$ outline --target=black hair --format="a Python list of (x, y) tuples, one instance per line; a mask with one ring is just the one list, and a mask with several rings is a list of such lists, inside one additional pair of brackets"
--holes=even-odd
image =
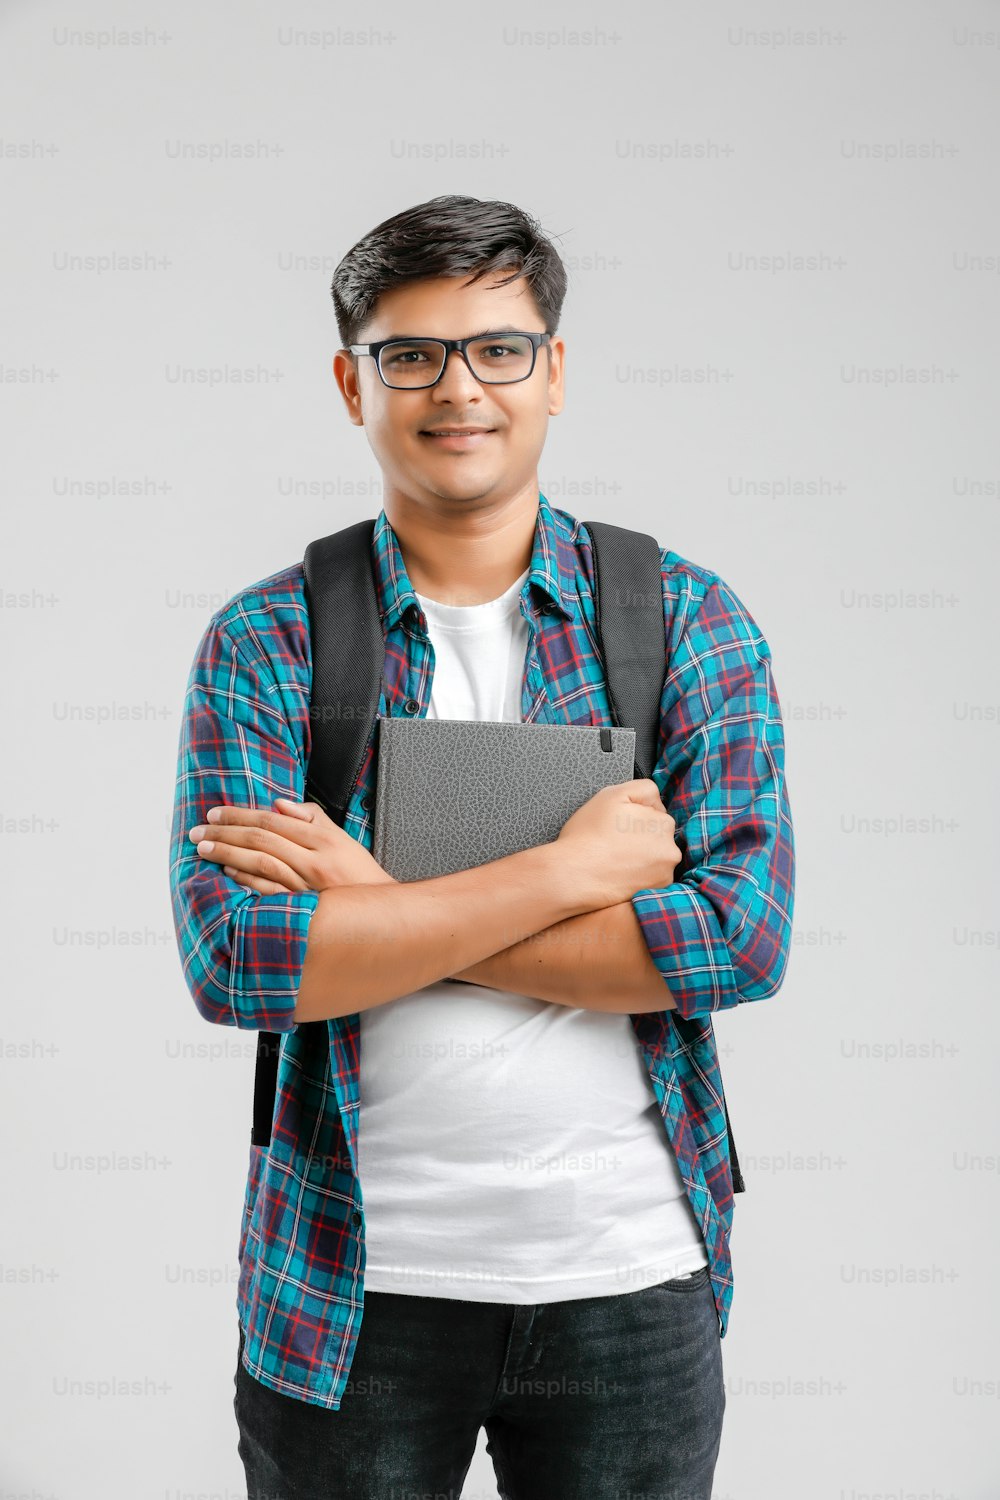
[(360, 332), (384, 292), (412, 280), (474, 273), (468, 279), (474, 282), (496, 271), (511, 270), (501, 284), (525, 277), (549, 333), (556, 331), (567, 287), (567, 275), (560, 256), (535, 219), (513, 204), (451, 194), (441, 195), (396, 214), (371, 230), (349, 250), (335, 269), (331, 289), (338, 328), (343, 348), (357, 341)]

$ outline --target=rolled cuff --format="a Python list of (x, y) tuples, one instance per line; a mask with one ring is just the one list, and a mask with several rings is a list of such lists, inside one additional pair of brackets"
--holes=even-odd
[(295, 1031), (298, 1023), (293, 1020), (307, 947), (309, 923), (318, 905), (318, 891), (257, 895), (239, 906), (233, 916), (232, 949), (229, 984), (229, 1000), (234, 1022), (238, 1028), (274, 1032)]

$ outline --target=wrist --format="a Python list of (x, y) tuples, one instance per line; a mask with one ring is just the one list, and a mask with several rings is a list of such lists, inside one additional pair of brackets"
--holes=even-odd
[(388, 883), (397, 884), (396, 880), (382, 870), (380, 873), (366, 873), (362, 875), (355, 874), (349, 879), (331, 877), (324, 879), (314, 888), (321, 893), (328, 890), (340, 890), (351, 887), (384, 884)]
[(545, 883), (546, 896), (555, 897), (547, 926), (600, 908), (608, 904), (608, 896), (584, 862), (577, 859), (573, 841), (556, 839), (531, 851), (537, 855)]

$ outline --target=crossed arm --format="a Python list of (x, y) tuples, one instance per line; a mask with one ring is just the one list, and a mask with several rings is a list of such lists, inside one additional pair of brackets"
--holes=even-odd
[(572, 1007), (628, 1013), (673, 1008), (673, 1003), (663, 977), (651, 957), (632, 903), (628, 901), (564, 920), (454, 975), (457, 980), (523, 994)]
[[(447, 896), (417, 887), (402, 887), (381, 869), (371, 854), (316, 806), (279, 799), (271, 811), (224, 804), (209, 810), (209, 824), (196, 826), (188, 834), (201, 859), (218, 867), (232, 881), (264, 898), (301, 893), (363, 898), (360, 904), (349, 898), (332, 907), (319, 898), (308, 929), (296, 1010), (297, 1020), (329, 1015), (327, 998), (338, 989), (345, 940), (352, 964), (357, 951), (363, 961), (352, 988), (358, 1010), (383, 1001), (372, 996), (385, 989), (386, 976), (372, 970), (368, 956), (380, 942), (386, 925), (404, 942), (405, 953), (391, 953), (394, 994), (402, 971), (414, 989), (429, 981), (419, 974), (441, 974), (439, 945), (464, 903), (468, 923), (489, 922), (506, 907), (500, 941), (522, 927), (524, 938), (442, 978), (513, 992), (572, 1007), (621, 1012), (659, 1010), (671, 1004), (664, 980), (653, 962), (631, 901), (557, 918), (558, 911), (571, 911), (574, 901), (548, 901), (558, 871), (552, 866), (551, 847), (537, 851), (547, 862), (510, 873), (509, 899), (499, 904), (497, 891), (455, 875), (449, 881), (460, 885)], [(407, 899), (407, 907), (390, 912), (374, 894), (387, 883)], [(422, 909), (408, 903), (416, 896), (431, 902)], [(552, 924), (534, 931), (538, 917)], [(407, 948), (407, 934), (420, 943)]]
[[(781, 985), (789, 953), (794, 891), (794, 845), (785, 776), (782, 722), (766, 643), (739, 598), (718, 580), (672, 617), (661, 711), (663, 749), (652, 776), (675, 819), (684, 855), (669, 887), (635, 893), (630, 901), (557, 922), (450, 977), (569, 1006), (634, 1013), (671, 1009), (687, 1019), (772, 995)], [(239, 808), (266, 817), (276, 797), (303, 797), (302, 743), (284, 702), (285, 690), (247, 628), (235, 639), (229, 622), (216, 616), (206, 631), (190, 676), (181, 732), (171, 845), (171, 894), (176, 933), (189, 990), (205, 1020), (246, 1028), (280, 1032), (296, 1024), (295, 1009), (318, 889), (240, 886), (188, 839), (191, 829), (210, 807)], [(342, 828), (346, 859), (371, 857)], [(340, 876), (345, 885), (372, 878), (370, 870)], [(262, 630), (268, 621), (250, 614), (249, 625)]]

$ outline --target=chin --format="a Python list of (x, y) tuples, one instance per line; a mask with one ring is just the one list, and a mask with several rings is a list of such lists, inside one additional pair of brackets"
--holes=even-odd
[(428, 476), (424, 486), (440, 498), (458, 503), (465, 501), (472, 502), (486, 497), (494, 493), (500, 483), (500, 476), (458, 478), (451, 483)]

